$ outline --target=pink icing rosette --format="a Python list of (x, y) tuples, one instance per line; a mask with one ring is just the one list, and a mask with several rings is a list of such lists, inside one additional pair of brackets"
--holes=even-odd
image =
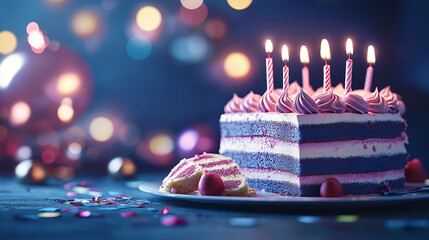
[(255, 94), (252, 90), (249, 94), (244, 97), (240, 105), (240, 108), (242, 112), (246, 112), (248, 113), (255, 112), (259, 112), (258, 106), (259, 100), (260, 102), (261, 97), (259, 94)]
[(346, 109), (348, 112), (355, 113), (359, 113), (361, 114), (368, 113), (370, 105), (369, 103), (364, 100), (364, 98), (357, 94), (350, 92), (344, 96), (343, 99), (346, 105)]
[(224, 110), (225, 113), (237, 113), (241, 112), (240, 105), (242, 101), (242, 97), (241, 99), (237, 94), (234, 93), (233, 98), (225, 105)]
[(277, 101), (279, 97), (279, 95), (275, 93), (276, 92), (271, 93), (268, 91), (267, 90), (261, 98), (258, 104), (258, 109), (262, 112), (275, 112), (275, 106)]
[(400, 112), (399, 111), (398, 106), (399, 102), (397, 96), (398, 95), (391, 92), (390, 86), (388, 86), (386, 87), (380, 91), (380, 95), (384, 98), (389, 106), (389, 112), (394, 113)]
[(275, 108), (276, 112), (283, 113), (291, 113), (293, 112), (292, 105), (293, 103), (291, 99), (289, 98), (287, 93), (285, 91), (279, 98), (276, 104)]
[(318, 106), (314, 101), (314, 100), (301, 89), (301, 90), (296, 97), (294, 102), (293, 103), (292, 108), (294, 112), (302, 114), (317, 114), (319, 109), (318, 110)]
[(365, 95), (364, 100), (370, 104), (370, 106), (369, 111), (375, 113), (387, 113), (389, 110), (389, 106), (386, 101), (379, 93), (378, 88), (376, 88), (376, 90), (372, 93)]
[(346, 108), (346, 106), (342, 99), (332, 91), (330, 92), (326, 92), (316, 95), (314, 98), (315, 103), (317, 104), (319, 108), (319, 112), (324, 113), (341, 113), (345, 112)]

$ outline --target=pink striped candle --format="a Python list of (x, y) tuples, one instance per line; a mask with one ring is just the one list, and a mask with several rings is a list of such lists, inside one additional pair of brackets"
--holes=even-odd
[(273, 69), (273, 61), (270, 55), (273, 49), (272, 42), (269, 40), (267, 40), (266, 43), (265, 48), (268, 55), (266, 59), (266, 71), (267, 87), (267, 91), (269, 91), (271, 93), (275, 92), (274, 91)]
[(300, 50), (300, 60), (303, 65), (304, 65), (302, 69), (302, 84), (304, 89), (308, 94), (310, 91), (310, 87), (309, 70), (306, 64), (310, 63), (309, 62), (309, 57), (307, 47), (303, 45)]
[(285, 63), (285, 65), (283, 68), (283, 91), (286, 92), (286, 96), (287, 94), (287, 93), (289, 85), (289, 67), (287, 66), (287, 62), (289, 59), (288, 49), (286, 45), (283, 45), (282, 50), (282, 58)]
[(326, 39), (322, 39), (321, 44), (321, 51), (320, 49), (321, 58), (325, 60), (324, 71), (324, 92), (329, 92), (331, 88), (331, 82), (330, 69), (330, 65), (327, 64), (327, 60), (328, 60), (331, 58), (330, 53), (330, 49), (328, 41)]
[(375, 63), (376, 60), (375, 55), (375, 50), (373, 46), (371, 44), (369, 47), (368, 45), (367, 57), (367, 61), (369, 65), (369, 66), (367, 69), (365, 81), (364, 90), (370, 92), (371, 90), (372, 81), (373, 77), (373, 73), (374, 69), (373, 70), (372, 64)]
[(346, 53), (347, 53), (349, 58), (348, 59), (346, 62), (345, 84), (345, 90), (344, 95), (352, 91), (352, 76), (353, 62), (351, 59), (351, 54), (353, 54), (353, 45), (351, 39), (349, 38), (346, 43)]

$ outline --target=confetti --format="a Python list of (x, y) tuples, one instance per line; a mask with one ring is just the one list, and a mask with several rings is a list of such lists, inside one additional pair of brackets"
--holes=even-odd
[(90, 203), (84, 204), (84, 206), (91, 207), (96, 207), (101, 205), (102, 204), (91, 202)]
[(136, 217), (138, 215), (134, 212), (121, 212), (121, 217), (126, 218), (132, 217)]
[(166, 207), (166, 208), (159, 210), (159, 214), (160, 213), (164, 215), (168, 214), (170, 212), (171, 208), (172, 207)]
[(230, 218), (229, 221), (229, 225), (235, 227), (255, 227), (257, 224), (257, 220), (253, 218)]
[(56, 218), (61, 216), (60, 212), (42, 212), (37, 215), (40, 218)]
[(179, 217), (172, 215), (168, 215), (170, 216), (163, 216), (161, 219), (161, 224), (165, 226), (185, 225), (189, 222), (184, 218), (180, 217)]
[(70, 202), (71, 205), (76, 206), (83, 206), (84, 204), (80, 202)]
[(336, 221), (340, 223), (352, 223), (357, 221), (359, 217), (360, 216), (354, 215), (339, 215), (336, 217)]
[(315, 216), (299, 216), (297, 220), (299, 221), (297, 222), (306, 223), (315, 223), (321, 220), (321, 217)]
[(403, 228), (428, 228), (429, 226), (429, 220), (425, 219), (394, 219), (390, 220), (387, 220), (385, 223), (385, 227), (390, 229)]
[(58, 212), (61, 210), (58, 208), (43, 208), (39, 209), (39, 212)]
[(81, 211), (73, 215), (76, 217), (87, 218), (89, 218), (91, 216), (91, 212), (86, 210), (87, 211)]

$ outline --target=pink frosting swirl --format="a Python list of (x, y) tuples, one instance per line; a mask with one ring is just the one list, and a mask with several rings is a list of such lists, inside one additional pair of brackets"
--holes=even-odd
[(346, 108), (346, 106), (342, 99), (332, 91), (330, 92), (326, 92), (316, 95), (314, 98), (315, 103), (317, 104), (319, 108), (319, 112), (324, 113), (341, 113), (345, 112)]
[(398, 110), (401, 115), (403, 115), (405, 113), (406, 109), (404, 102), (401, 100), (399, 100), (398, 103)]
[(262, 112), (275, 112), (275, 106), (277, 101), (279, 97), (280, 96), (276, 93), (275, 92), (271, 93), (268, 91), (267, 90), (261, 98), (258, 104), (258, 109)]
[(364, 100), (364, 98), (357, 94), (350, 92), (344, 96), (343, 99), (346, 105), (346, 109), (348, 112), (355, 113), (359, 113), (361, 114), (368, 113), (370, 105), (369, 103)]
[(276, 112), (283, 113), (291, 113), (293, 112), (292, 105), (293, 104), (292, 100), (288, 97), (288, 93), (287, 95), (285, 91), (279, 98), (276, 104), (275, 108)]
[(394, 113), (400, 112), (399, 111), (398, 106), (399, 102), (397, 98), (397, 94), (392, 93), (390, 86), (388, 86), (386, 87), (380, 91), (380, 95), (384, 98), (389, 106), (389, 112)]
[(317, 114), (319, 109), (318, 105), (314, 102), (314, 100), (301, 89), (301, 90), (296, 97), (294, 102), (292, 106), (292, 108), (296, 113), (305, 114)]
[(297, 81), (295, 81), (291, 83), (288, 88), (288, 96), (292, 96), (299, 93), (301, 89), (301, 87)]
[(225, 105), (224, 110), (225, 113), (237, 113), (241, 112), (240, 105), (242, 101), (242, 98), (238, 97), (239, 96), (235, 93), (234, 92), (233, 98)]
[(248, 113), (255, 112), (259, 112), (258, 107), (258, 102), (260, 101), (261, 97), (259, 94), (255, 94), (252, 90), (249, 94), (244, 97), (240, 105), (240, 108), (242, 112), (246, 112)]
[(370, 104), (370, 106), (369, 111), (375, 113), (387, 113), (389, 110), (389, 106), (385, 100), (379, 93), (378, 88), (376, 88), (376, 90), (372, 93), (365, 95), (364, 99)]

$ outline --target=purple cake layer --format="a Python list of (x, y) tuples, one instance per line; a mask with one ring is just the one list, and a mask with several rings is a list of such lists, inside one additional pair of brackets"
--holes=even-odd
[[(272, 181), (272, 180), (247, 179), (249, 186), (259, 190), (265, 190), (271, 192), (278, 193), (286, 195), (303, 196), (320, 196), (319, 189), (320, 191), (320, 184), (304, 185), (299, 186), (285, 182)], [(380, 192), (384, 184), (388, 185), (392, 189), (399, 188), (403, 187), (404, 183), (404, 178), (399, 178), (401, 179), (388, 180), (383, 183), (352, 183), (342, 184), (343, 192), (344, 195), (358, 195), (374, 193)]]
[(288, 171), (288, 172), (303, 176), (304, 175), (315, 175), (341, 173), (355, 173), (376, 172), (404, 168), (407, 160), (407, 154), (402, 153), (393, 155), (371, 156), (364, 156), (344, 158), (327, 158), (297, 159), (291, 156), (264, 152), (265, 153), (257, 153), (237, 152), (228, 151), (220, 153), (231, 158), (242, 168), (252, 168), (278, 170)]
[(260, 121), (258, 122), (220, 122), (220, 126), (221, 136), (226, 137), (251, 136), (265, 136), (274, 137), (293, 142), (321, 142), (347, 140), (351, 140), (377, 138), (394, 138), (402, 135), (400, 134), (405, 131), (407, 125), (403, 122), (393, 121), (363, 122), (361, 123), (338, 123), (318, 125), (300, 125), (299, 127), (287, 122), (283, 123)]

